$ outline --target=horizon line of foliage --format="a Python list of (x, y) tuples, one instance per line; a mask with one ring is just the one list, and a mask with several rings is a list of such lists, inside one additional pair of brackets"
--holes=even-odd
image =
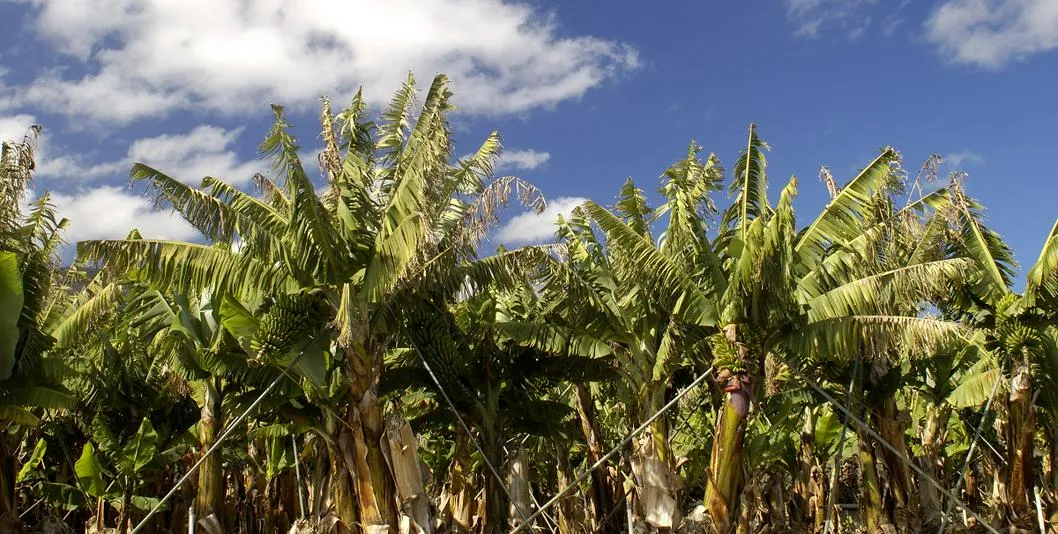
[[(630, 177), (610, 203), (586, 202), (556, 220), (554, 243), (483, 251), (510, 202), (542, 214), (544, 193), (519, 177), (495, 175), (502, 139), (493, 131), (471, 155), (455, 159), (447, 115), (454, 109), (447, 77), (437, 75), (421, 97), (411, 76), (375, 120), (361, 92), (337, 112), (323, 99), (318, 178), (308, 174), (282, 106), (259, 151), (274, 166), (244, 190), (211, 176), (192, 186), (144, 163), (133, 164), (130, 178), (202, 233), (199, 241), (150, 240), (131, 227), (127, 238), (79, 242), (73, 266), (58, 260), (68, 222), (57, 214), (48, 193), (25, 203), (35, 167), (36, 126), (22, 142), (3, 142), (0, 170), (0, 530), (33, 532), (48, 525), (124, 533), (137, 523), (273, 382), (277, 385), (148, 526), (147, 533), (185, 527), (188, 507), (227, 532), (509, 532), (556, 493), (568, 495), (531, 527), (540, 532), (589, 532), (626, 530), (624, 508), (647, 531), (821, 532), (841, 521), (845, 532), (908, 531), (975, 526), (936, 487), (948, 488), (995, 529), (1058, 523), (1058, 221), (1016, 293), (1014, 252), (985, 222), (981, 203), (966, 193), (961, 172), (941, 180), (937, 155), (909, 174), (898, 151), (887, 146), (844, 184), (820, 169), (830, 202), (802, 220), (795, 214), (796, 177), (773, 196), (767, 176), (770, 147), (750, 124), (746, 144), (729, 169), (694, 141), (659, 175), (656, 207)], [(568, 488), (574, 478), (709, 368), (713, 374), (581, 485)], [(823, 394), (840, 400), (884, 442), (829, 404)]]

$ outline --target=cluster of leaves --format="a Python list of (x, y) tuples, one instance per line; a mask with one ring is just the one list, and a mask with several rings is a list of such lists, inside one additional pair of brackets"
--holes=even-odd
[[(1058, 377), (1058, 225), (1052, 230), (1021, 295), (1012, 291), (1013, 253), (983, 221), (980, 205), (966, 195), (958, 178), (927, 193), (906, 179), (899, 152), (887, 147), (842, 187), (825, 171), (831, 201), (803, 227), (795, 216), (796, 178), (769, 198), (767, 145), (753, 125), (730, 174), (695, 142), (659, 176), (659, 207), (629, 178), (610, 207), (589, 201), (557, 220), (556, 243), (479, 256), (479, 249), (510, 199), (542, 212), (543, 194), (519, 178), (492, 176), (501, 141), (495, 132), (471, 155), (453, 163), (448, 79), (436, 77), (418, 106), (411, 77), (374, 122), (360, 93), (338, 114), (324, 101), (321, 123), (323, 188), (306, 171), (282, 107), (260, 150), (275, 165), (269, 176), (257, 175), (255, 194), (209, 176), (193, 187), (143, 163), (132, 166), (132, 182), (148, 185), (160, 206), (176, 211), (203, 234), (206, 243), (145, 239), (133, 231), (126, 239), (79, 242), (80, 266), (65, 273), (56, 259), (66, 221), (56, 217), (46, 194), (23, 213), (23, 198), (33, 170), (32, 140), (4, 144), (0, 173), (0, 461), (21, 466), (0, 498), (0, 527), (30, 498), (46, 501), (37, 514), (66, 509), (125, 529), (129, 515), (144, 514), (236, 417), (261, 402), (200, 474), (196, 504), (232, 528), (275, 508), (294, 511), (293, 496), (310, 485), (290, 472), (304, 466), (316, 495), (298, 505), (347, 525), (381, 521), (396, 525), (394, 491), (406, 489), (385, 440), (404, 416), (430, 448), (420, 452), (431, 468), (426, 491), (445, 505), (449, 522), (462, 515), (455, 505), (478, 497), (448, 494), (484, 482), (484, 517), (492, 530), (505, 528), (510, 496), (491, 471), (507, 464), (508, 451), (529, 450), (534, 494), (543, 497), (565, 490), (576, 469), (599, 461), (602, 453), (680, 394), (682, 398), (580, 493), (581, 509), (564, 501), (560, 519), (605, 527), (627, 491), (636, 492), (636, 514), (664, 529), (662, 514), (647, 503), (672, 502), (687, 510), (702, 497), (718, 529), (738, 505), (757, 529), (815, 522), (806, 504), (840, 490), (844, 457), (856, 457), (864, 522), (906, 521), (907, 497), (934, 483), (961, 480), (956, 454), (968, 448), (983, 420), (999, 416), (1001, 429), (984, 436), (1005, 446), (1006, 468), (991, 455), (976, 460), (974, 470), (1022, 469), (1032, 483), (1049, 484), (1013, 453), (1035, 440), (1058, 440), (1058, 394), (1044, 386)], [(834, 397), (885, 432), (884, 444), (837, 407), (827, 406)], [(1026, 406), (1003, 394), (990, 414), (980, 406), (1015, 387), (1035, 389)], [(913, 480), (899, 457), (903, 449), (932, 472)], [(1010, 517), (1025, 516), (1018, 496), (995, 495)], [(691, 392), (683, 390), (710, 368), (718, 380)], [(731, 203), (722, 209), (715, 199), (727, 180)], [(874, 506), (882, 485), (893, 504)], [(237, 506), (223, 502), (225, 494), (241, 495)]]

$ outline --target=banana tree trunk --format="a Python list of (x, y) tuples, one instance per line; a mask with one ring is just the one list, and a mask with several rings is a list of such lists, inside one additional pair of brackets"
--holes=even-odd
[(129, 530), (129, 514), (133, 495), (132, 488), (132, 480), (126, 479), (118, 515), (117, 520), (116, 529), (118, 534), (127, 534)]
[[(223, 511), (224, 493), (223, 458), (222, 451), (218, 450), (204, 460), (198, 473), (198, 487), (195, 504), (196, 516), (202, 518), (215, 514), (224, 523)], [(201, 404), (199, 427), (199, 442), (201, 453), (205, 454), (214, 444), (224, 424), (222, 405), (223, 400), (221, 379), (217, 378), (205, 379), (204, 397)]]
[(1027, 361), (1013, 371), (1008, 402), (1007, 419), (1004, 430), (1007, 456), (1006, 463), (1005, 484), (1001, 484), (998, 499), (1009, 516), (1009, 521), (1016, 523), (1031, 521), (1032, 507), (1030, 497), (1035, 480), (1033, 469), (1033, 434), (1035, 426), (1035, 414), (1032, 396), (1032, 380), (1029, 366)]
[[(666, 417), (661, 417), (651, 424), (647, 432), (636, 441), (636, 448), (631, 460), (631, 464), (640, 517), (654, 528), (661, 529), (671, 529), (677, 527), (680, 521), (679, 512), (678, 494), (682, 484), (680, 477), (675, 473), (674, 462), (669, 445), (669, 431)], [(652, 391), (648, 391), (641, 405), (640, 412), (644, 419), (651, 416), (664, 405), (664, 387), (655, 387)]]
[(787, 505), (787, 498), (781, 474), (774, 473), (770, 473), (765, 476), (767, 482), (765, 499), (766, 517), (768, 527), (767, 532), (789, 532), (792, 526), (790, 520)]
[[(608, 531), (618, 527), (621, 518), (619, 514), (613, 513), (619, 504), (615, 497), (615, 485), (611, 478), (608, 464), (604, 463), (591, 473), (591, 491), (588, 496), (594, 513), (594, 531)], [(598, 427), (598, 420), (596, 416), (594, 402), (588, 388), (579, 384), (574, 387), (576, 392), (575, 403), (580, 425), (585, 441), (586, 446), (587, 464), (594, 465), (604, 454), (602, 439), (602, 434)]]
[[(560, 532), (567, 533), (575, 533), (587, 531), (593, 532), (601, 530), (592, 527), (601, 523), (603, 518), (591, 518), (590, 522), (587, 516), (589, 507), (586, 506), (578, 491), (574, 490), (565, 496), (558, 504), (558, 527)], [(568, 459), (570, 450), (568, 448), (556, 452), (555, 457), (557, 490), (561, 492), (566, 491), (571, 481), (575, 479), (576, 475), (570, 465)]]
[(735, 515), (739, 509), (739, 499), (743, 485), (742, 474), (743, 450), (746, 428), (746, 422), (752, 394), (748, 378), (743, 375), (727, 377), (720, 374), (725, 389), (724, 400), (717, 417), (711, 453), (704, 503), (705, 508), (718, 532), (727, 532), (731, 530)]
[[(921, 441), (921, 454), (917, 459), (920, 468), (928, 475), (937, 480), (943, 479), (943, 462), (942, 455), (946, 441), (946, 430), (951, 411), (951, 406), (947, 404), (936, 405), (932, 404), (928, 406)], [(924, 530), (935, 531), (942, 518), (942, 511), (938, 492), (934, 484), (920, 483), (918, 489), (918, 495), (922, 512), (922, 523)]]
[(6, 429), (0, 431), (0, 527), (14, 528), (18, 521), (15, 486), (16, 482), (17, 463), (13, 449), (10, 445)]
[(449, 481), (448, 486), (449, 497), (448, 502), (448, 526), (449, 530), (458, 534), (466, 534), (471, 531), (475, 501), (475, 492), (468, 439), (464, 432), (458, 432), (455, 438), (455, 446), (454, 455), (448, 477)]
[(433, 528), (430, 511), (430, 507), (423, 480), (422, 469), (417, 451), (417, 441), (408, 422), (395, 418), (387, 427), (387, 438), (393, 466), (393, 472), (402, 513), (408, 521), (401, 521), (401, 534), (432, 534)]
[(363, 530), (370, 533), (384, 533), (396, 526), (395, 489), (393, 477), (386, 460), (387, 452), (383, 450), (385, 433), (382, 405), (377, 395), (382, 364), (381, 355), (346, 342), (343, 347), (349, 367), (351, 402), (347, 409), (341, 431), (350, 435), (352, 458), (351, 467), (356, 486), (358, 517)]
[(888, 448), (879, 446), (876, 455), (883, 464), (886, 475), (885, 486), (892, 498), (888, 519), (896, 527), (898, 532), (907, 532), (911, 529), (917, 530), (918, 507), (914, 497), (910, 467), (901, 459), (908, 457), (905, 441), (905, 431), (903, 420), (899, 414), (895, 397), (889, 396), (872, 414), (877, 430), (885, 440), (896, 448), (901, 454), (895, 453)]
[[(528, 475), (528, 462), (524, 446), (519, 445), (510, 459), (508, 473), (508, 487), (513, 499), (510, 505), (510, 511), (511, 529), (516, 528), (524, 522), (523, 517), (528, 517), (531, 512), (529, 504), (530, 498), (530, 489)], [(532, 530), (532, 524), (525, 527)]]
[(335, 515), (339, 521), (337, 525), (337, 534), (353, 534), (355, 526), (359, 524), (357, 502), (352, 477), (353, 453), (350, 433), (340, 427), (334, 431), (328, 447), (330, 463), (330, 491)]
[(764, 482), (758, 475), (747, 479), (739, 502), (739, 516), (738, 525), (735, 531), (738, 534), (750, 534), (762, 531), (766, 532), (772, 530), (765, 512), (765, 505), (762, 486)]
[(874, 449), (868, 436), (862, 429), (858, 429), (857, 434), (859, 451), (857, 456), (860, 470), (860, 496), (859, 509), (866, 528), (866, 533), (873, 534), (878, 532), (882, 524), (883, 508), (880, 483), (876, 468)]
[(1045, 444), (1043, 468), (1043, 493), (1046, 508), (1045, 514), (1051, 524), (1058, 527), (1058, 466), (1056, 462), (1058, 458), (1058, 430), (1054, 421), (1050, 421), (1045, 427)]
[(796, 516), (792, 519), (805, 532), (821, 532), (824, 524), (824, 508), (826, 504), (826, 498), (823, 473), (815, 454), (815, 409), (807, 406), (804, 411), (804, 422), (802, 427), (798, 457), (798, 466), (793, 488)]
[[(501, 534), (510, 531), (508, 520), (510, 512), (510, 503), (501, 481), (485, 467), (483, 476), (485, 480), (485, 509), (484, 534)], [(483, 434), (485, 442), (484, 448), (487, 460), (501, 473), (506, 464), (502, 441), (490, 431), (486, 430)]]
[(313, 454), (307, 457), (312, 458), (309, 481), (307, 505), (307, 514), (313, 518), (319, 518), (325, 516), (324, 502), (330, 502), (330, 486), (327, 482), (327, 473), (330, 468), (330, 455), (324, 439), (318, 438), (309, 442), (312, 448)]

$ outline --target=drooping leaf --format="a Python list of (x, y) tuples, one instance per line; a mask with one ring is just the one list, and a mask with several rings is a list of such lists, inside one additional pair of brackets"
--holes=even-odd
[(1050, 307), (1049, 313), (1053, 316), (1058, 317), (1058, 219), (1054, 225), (1048, 235), (1037, 260), (1028, 272), (1024, 297), (1026, 306), (1046, 305)]
[(986, 402), (997, 380), (1002, 380), (1000, 369), (989, 359), (983, 359), (961, 376), (958, 384), (947, 397), (948, 402), (957, 408), (963, 408), (981, 406)]
[(867, 214), (869, 199), (884, 190), (891, 184), (893, 171), (892, 166), (899, 162), (899, 155), (891, 148), (886, 148), (839, 192), (821, 212), (809, 227), (800, 234), (795, 249), (798, 255), (820, 257), (829, 245), (849, 241), (860, 233), (863, 221)]
[(157, 452), (156, 445), (158, 441), (158, 435), (148, 419), (144, 417), (136, 433), (128, 443), (123, 448), (119, 465), (122, 472), (129, 476), (135, 476), (155, 458)]
[(11, 422), (11, 423), (27, 427), (34, 427), (40, 424), (40, 418), (25, 408), (19, 406), (8, 404), (0, 405), (0, 421)]
[(884, 314), (890, 302), (923, 302), (949, 294), (955, 284), (966, 280), (972, 273), (972, 262), (963, 258), (954, 258), (907, 266), (866, 276), (842, 285), (808, 301), (808, 319), (813, 322), (826, 318), (852, 314), (865, 315)]
[(52, 329), (51, 334), (55, 339), (57, 347), (67, 347), (83, 341), (90, 331), (101, 323), (103, 319), (114, 312), (123, 294), (122, 285), (117, 283), (106, 284), (101, 288), (90, 286), (86, 289), (87, 299), (79, 303), (73, 311), (65, 315), (61, 322)]
[(961, 238), (957, 243), (958, 251), (976, 262), (980, 282), (973, 287), (974, 293), (988, 302), (998, 302), (1000, 298), (1010, 293), (1014, 269), (1016, 265), (1012, 251), (996, 232), (985, 226), (977, 204), (970, 199), (965, 199), (960, 215)]
[(652, 239), (650, 232), (650, 226), (656, 219), (655, 211), (650, 207), (643, 191), (637, 187), (630, 176), (624, 183), (619, 191), (617, 201), (614, 207), (615, 214), (625, 221), (633, 231), (647, 239)]
[(78, 255), (81, 260), (102, 262), (119, 273), (140, 276), (160, 287), (172, 289), (188, 294), (196, 294), (210, 289), (216, 293), (237, 295), (276, 292), (297, 287), (284, 269), (278, 269), (272, 264), (235, 253), (228, 248), (175, 241), (149, 240), (135, 240), (85, 241), (78, 243)]
[(159, 498), (140, 496), (142, 495), (134, 495), (131, 499), (132, 506), (141, 512), (148, 512), (153, 510), (164, 511), (168, 508), (168, 503), (162, 504)]
[(195, 228), (214, 241), (230, 243), (235, 235), (236, 227), (240, 217), (228, 204), (203, 191), (187, 185), (143, 163), (135, 163), (130, 172), (132, 182), (148, 182), (155, 191), (157, 204), (166, 204), (182, 215), (185, 220)]
[(43, 438), (38, 441), (28, 459), (23, 464), (16, 477), (16, 483), (21, 483), (25, 481), (33, 471), (37, 469), (43, 459), (47, 449), (47, 441)]
[(20, 333), (18, 325), (22, 312), (24, 296), (18, 258), (14, 252), (0, 252), (0, 381), (8, 379), (11, 375), (16, 362), (16, 350)]
[(40, 495), (52, 505), (67, 510), (73, 510), (84, 509), (87, 505), (84, 494), (76, 487), (67, 484), (51, 482), (43, 482), (39, 487)]
[(103, 475), (103, 469), (95, 453), (95, 450), (91, 442), (85, 444), (80, 457), (75, 464), (75, 470), (82, 490), (92, 497), (103, 497), (106, 493), (106, 487), (102, 477)]
[(504, 321), (494, 325), (495, 330), (503, 336), (517, 343), (548, 353), (584, 356), (593, 358), (612, 354), (612, 347), (603, 341), (571, 328), (541, 321)]
[(378, 302), (407, 271), (424, 237), (424, 227), (429, 180), (439, 172), (446, 171), (449, 152), (447, 128), (444, 124), (444, 115), (450, 108), (447, 76), (437, 75), (428, 93), (421, 113), (403, 149), (399, 152), (394, 170), (394, 188), (383, 210), (381, 225), (375, 239), (373, 256), (365, 274), (364, 291), (369, 300)]
[(229, 331), (232, 335), (241, 340), (248, 340), (252, 338), (257, 330), (259, 324), (257, 318), (249, 311), (235, 298), (229, 295), (225, 295), (222, 300), (219, 311), (221, 325)]
[(659, 304), (671, 310), (673, 314), (692, 324), (707, 326), (715, 323), (717, 315), (714, 302), (708, 297), (716, 288), (698, 286), (692, 281), (651, 243), (635, 232), (625, 223), (601, 206), (589, 201), (584, 208), (607, 234), (608, 246), (621, 250), (625, 257), (625, 264), (629, 270), (627, 278), (637, 280), (642, 287), (657, 296)]

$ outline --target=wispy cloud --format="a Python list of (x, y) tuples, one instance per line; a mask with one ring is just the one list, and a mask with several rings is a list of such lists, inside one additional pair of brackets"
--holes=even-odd
[(497, 159), (495, 166), (498, 169), (525, 170), (532, 170), (544, 165), (549, 161), (551, 157), (550, 153), (531, 149), (518, 149), (514, 150), (504, 150)]
[(545, 210), (541, 213), (525, 212), (514, 217), (499, 229), (493, 240), (504, 244), (513, 245), (529, 244), (543, 242), (553, 238), (556, 230), (555, 223), (558, 215), (568, 216), (573, 209), (582, 204), (589, 199), (581, 197), (560, 197), (549, 201)]
[(294, 106), (312, 106), (321, 93), (343, 99), (364, 84), (368, 98), (385, 99), (411, 71), (427, 77), (442, 71), (453, 77), (459, 109), (475, 115), (517, 114), (576, 98), (620, 74), (639, 68), (638, 51), (619, 41), (559, 32), (557, 17), (527, 4), (492, 0), (395, 0), (384, 2), (337, 0), (276, 0), (262, 3), (231, 0), (174, 3), (167, 0), (37, 0), (24, 3), (34, 9), (30, 20), (38, 36), (62, 55), (64, 67), (40, 74), (30, 85), (0, 87), (0, 109), (47, 108), (51, 112), (109, 122), (129, 122), (146, 117), (161, 117), (177, 110), (193, 109), (232, 114), (258, 110), (259, 102), (272, 101)]
[(910, 5), (912, 0), (903, 0), (898, 6), (896, 10), (884, 17), (880, 22), (883, 35), (890, 37), (894, 35), (899, 26), (900, 26), (907, 20), (903, 14), (905, 8)]
[(959, 169), (969, 166), (978, 165), (984, 162), (984, 157), (981, 155), (975, 152), (967, 150), (951, 153), (950, 153), (943, 156), (944, 163), (949, 166)]
[(1051, 0), (946, 0), (935, 9), (925, 24), (926, 38), (938, 47), (939, 51), (948, 61), (990, 69), (999, 69), (1016, 60), (1058, 48), (1058, 2)]
[(871, 25), (871, 8), (880, 2), (877, 0), (786, 0), (788, 18), (796, 26), (795, 35), (810, 38), (817, 37), (822, 31), (831, 30), (843, 31), (851, 39), (855, 39), (861, 36)]

